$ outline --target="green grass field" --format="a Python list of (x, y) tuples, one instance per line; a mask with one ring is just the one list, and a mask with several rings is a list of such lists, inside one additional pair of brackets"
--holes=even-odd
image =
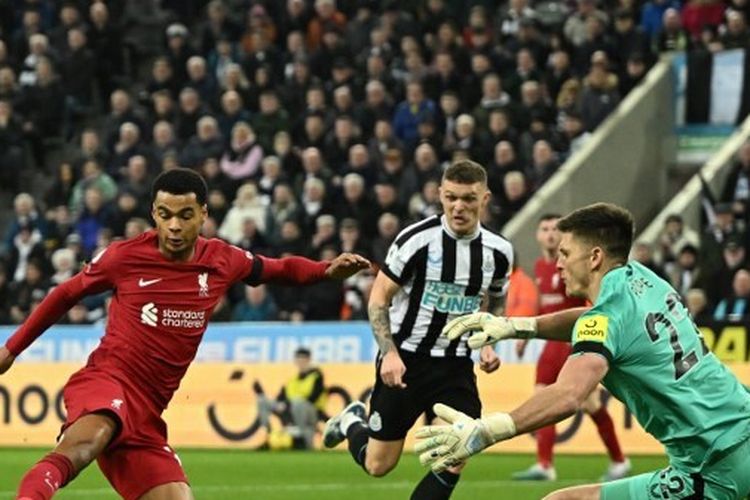
[[(390, 475), (380, 479), (368, 478), (361, 469), (354, 465), (349, 455), (343, 452), (270, 452), (182, 450), (179, 454), (188, 473), (197, 499), (241, 499), (250, 498), (254, 500), (309, 499), (333, 500), (340, 499), (394, 500), (408, 498), (413, 487), (425, 472), (413, 454), (404, 455), (398, 467)], [(558, 456), (556, 465), (560, 480), (553, 483), (523, 483), (511, 481), (510, 474), (529, 465), (533, 460), (532, 456), (487, 454), (474, 458), (463, 474), (461, 482), (452, 498), (477, 500), (504, 498), (516, 500), (541, 498), (544, 494), (557, 488), (595, 481), (606, 467), (607, 461), (604, 456)], [(0, 449), (0, 498), (12, 498), (18, 481), (25, 470), (46, 452), (41, 449)], [(84, 498), (107, 499), (118, 498), (96, 467), (91, 466), (56, 497), (63, 499)], [(631, 457), (635, 474), (666, 466), (665, 457)]]

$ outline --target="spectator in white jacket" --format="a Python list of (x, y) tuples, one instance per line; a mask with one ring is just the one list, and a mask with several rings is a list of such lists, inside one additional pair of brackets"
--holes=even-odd
[(237, 244), (242, 238), (243, 234), (243, 224), (246, 219), (253, 219), (259, 232), (265, 233), (266, 225), (266, 216), (267, 208), (259, 195), (257, 186), (253, 183), (246, 183), (239, 187), (232, 207), (228, 212), (218, 231), (218, 236), (233, 244)]

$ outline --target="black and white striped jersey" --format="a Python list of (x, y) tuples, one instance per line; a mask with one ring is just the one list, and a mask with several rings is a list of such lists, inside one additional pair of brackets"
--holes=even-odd
[(458, 237), (451, 231), (444, 216), (435, 215), (409, 226), (398, 235), (389, 249), (382, 271), (402, 287), (393, 299), (390, 309), (391, 330), (396, 344), (402, 350), (438, 357), (470, 355), (470, 350), (462, 339), (451, 342), (439, 335), (445, 324), (455, 317), (478, 311), (486, 294), (497, 296), (505, 294), (512, 265), (513, 252), (511, 242), (481, 226), (473, 235)]

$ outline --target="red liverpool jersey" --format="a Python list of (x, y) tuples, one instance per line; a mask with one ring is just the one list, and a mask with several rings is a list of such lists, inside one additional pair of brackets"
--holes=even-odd
[(6, 343), (6, 348), (16, 357), (84, 296), (112, 289), (114, 293), (105, 332), (100, 344), (90, 356), (86, 366), (107, 371), (126, 378), (149, 398), (160, 411), (165, 408), (194, 357), (214, 308), (229, 287), (240, 280), (251, 285), (270, 282), (289, 285), (308, 285), (327, 278), (328, 261), (318, 262), (296, 256), (274, 259), (254, 255), (220, 240), (198, 238), (193, 259), (188, 262), (169, 261), (158, 251), (157, 232), (153, 230), (131, 240), (114, 243), (98, 254), (84, 270), (52, 290)]
[(535, 263), (534, 271), (536, 282), (540, 295), (540, 314), (546, 314), (570, 308), (584, 306), (586, 303), (584, 299), (580, 299), (568, 297), (565, 292), (565, 286), (556, 267), (556, 260), (548, 261), (543, 258), (539, 258)]
[(154, 402), (163, 409), (168, 403), (196, 353), (214, 307), (230, 286), (250, 274), (256, 261), (252, 254), (220, 240), (198, 238), (194, 256), (190, 262), (169, 261), (159, 252), (156, 231), (152, 230), (134, 239), (114, 243), (97, 255), (81, 274), (85, 291), (89, 293), (99, 290), (114, 289), (105, 333), (100, 344), (89, 358), (88, 365), (121, 372), (136, 382), (154, 398)]

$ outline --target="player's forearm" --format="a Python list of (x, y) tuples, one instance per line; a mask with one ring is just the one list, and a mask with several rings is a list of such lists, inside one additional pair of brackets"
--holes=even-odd
[(262, 257), (255, 257), (261, 260), (262, 270), (260, 276), (259, 282), (292, 285), (307, 285), (316, 283), (326, 278), (325, 272), (329, 265), (328, 261), (316, 261), (302, 257), (294, 256), (277, 259)]
[(537, 329), (536, 336), (543, 339), (570, 342), (571, 338), (572, 330), (577, 320), (588, 308), (580, 307), (543, 315), (536, 317), (537, 323)]
[(390, 327), (389, 306), (386, 304), (382, 304), (371, 300), (368, 306), (368, 315), (375, 340), (379, 348), (380, 353), (384, 355), (397, 349), (394, 342)]
[(374, 337), (382, 355), (392, 352), (398, 352), (392, 335), (389, 309), (393, 298), (400, 289), (399, 285), (381, 271), (377, 275), (372, 287), (368, 303), (368, 317), (370, 322)]
[(50, 293), (45, 298), (33, 311), (26, 320), (8, 340), (6, 346), (13, 356), (17, 356), (36, 340), (44, 331), (56, 322), (85, 295), (83, 286), (81, 282), (81, 275), (77, 275), (64, 283), (58, 286)]
[(578, 410), (581, 403), (576, 394), (566, 390), (558, 384), (553, 384), (539, 390), (526, 402), (510, 413), (516, 427), (516, 433), (521, 434), (534, 431), (538, 429), (558, 422), (572, 415)]

